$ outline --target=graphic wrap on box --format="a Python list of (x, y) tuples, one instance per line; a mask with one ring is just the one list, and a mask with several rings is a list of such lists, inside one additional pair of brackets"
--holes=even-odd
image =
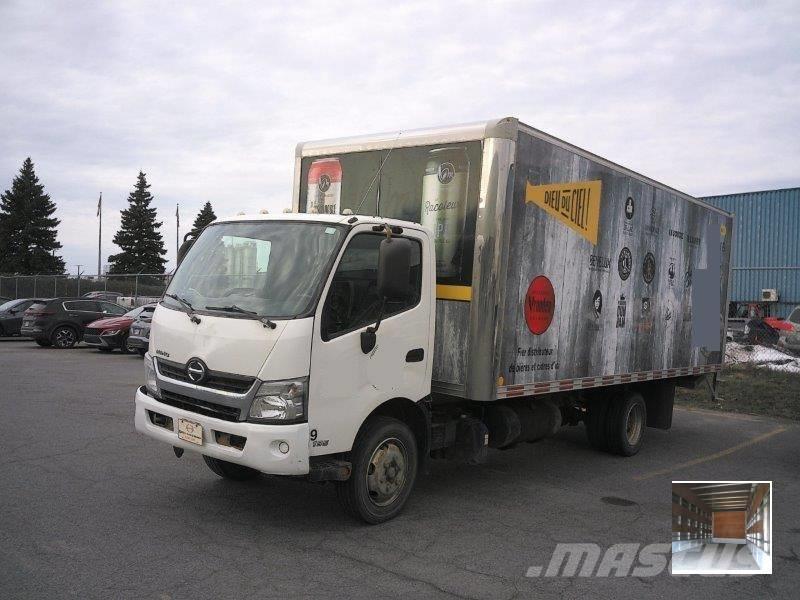
[(335, 158), (326, 158), (313, 161), (309, 169), (308, 176), (308, 191), (307, 196), (308, 212), (322, 214), (336, 214), (340, 213), (342, 170), (339, 160)]
[(525, 202), (535, 204), (595, 245), (597, 244), (602, 184), (601, 180), (559, 184), (533, 185), (528, 182), (526, 187)]

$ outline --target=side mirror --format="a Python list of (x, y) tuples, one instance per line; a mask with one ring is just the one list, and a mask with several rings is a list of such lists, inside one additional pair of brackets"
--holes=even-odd
[(379, 261), (377, 277), (377, 289), (380, 296), (388, 300), (405, 299), (410, 293), (410, 275), (412, 248), (410, 240), (403, 238), (386, 238), (381, 243), (379, 249)]
[(197, 238), (191, 237), (191, 231), (184, 236), (184, 240), (179, 249), (177, 255), (177, 265), (179, 266), (187, 253), (192, 246), (196, 239)]

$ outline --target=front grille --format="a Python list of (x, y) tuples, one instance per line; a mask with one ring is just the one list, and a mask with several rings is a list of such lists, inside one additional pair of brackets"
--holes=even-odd
[(101, 329), (95, 328), (86, 328), (84, 331), (84, 335), (100, 335)]
[(85, 343), (92, 344), (101, 344), (102, 342), (100, 336), (96, 335), (92, 335), (85, 333), (83, 339)]
[[(213, 389), (239, 394), (244, 394), (250, 389), (256, 378), (232, 374), (209, 371), (205, 380), (199, 385)], [(158, 363), (159, 371), (166, 377), (179, 381), (189, 383), (193, 383), (189, 378), (183, 365), (164, 361), (159, 358)]]
[(184, 410), (227, 421), (239, 421), (240, 413), (240, 409), (197, 399), (166, 390), (161, 390), (161, 402), (168, 405)]

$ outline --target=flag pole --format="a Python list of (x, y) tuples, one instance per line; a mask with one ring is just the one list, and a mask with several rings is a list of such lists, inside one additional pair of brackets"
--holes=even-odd
[(179, 225), (180, 227), (179, 218), (179, 203), (176, 203), (176, 267), (177, 267), (179, 248), (180, 244)]
[(97, 268), (97, 272), (98, 280), (101, 275), (101, 255), (102, 233), (102, 191), (99, 197), (97, 209), (98, 225), (98, 251)]

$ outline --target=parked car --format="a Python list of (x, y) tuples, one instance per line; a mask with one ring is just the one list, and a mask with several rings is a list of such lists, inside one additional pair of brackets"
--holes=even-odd
[(124, 295), (118, 292), (104, 291), (100, 291), (94, 291), (88, 292), (82, 296), (85, 298), (88, 298), (100, 300), (105, 300), (110, 302), (119, 303), (119, 299)]
[(773, 326), (778, 332), (778, 338), (777, 345), (794, 353), (800, 353), (800, 306), (796, 306), (787, 318), (779, 323), (774, 323)]
[(84, 343), (107, 353), (119, 348), (124, 353), (128, 353), (131, 349), (129, 345), (129, 332), (131, 325), (144, 311), (147, 306), (140, 306), (120, 316), (116, 316), (100, 319), (88, 324), (84, 332)]
[(131, 325), (128, 338), (128, 348), (137, 350), (140, 355), (144, 356), (148, 349), (149, 345), (149, 337), (151, 322), (157, 303), (153, 303), (144, 306), (142, 311)]
[(35, 302), (24, 312), (20, 333), (24, 336), (32, 337), (39, 346), (53, 346), (60, 349), (72, 348), (83, 338), (84, 330), (87, 325), (103, 317), (124, 315), (128, 310), (112, 302), (83, 298), (63, 297)]
[(10, 300), (0, 304), (0, 337), (5, 336), (19, 336), (22, 323), (23, 313), (35, 302), (43, 302), (46, 300), (38, 299), (25, 298), (23, 299)]

